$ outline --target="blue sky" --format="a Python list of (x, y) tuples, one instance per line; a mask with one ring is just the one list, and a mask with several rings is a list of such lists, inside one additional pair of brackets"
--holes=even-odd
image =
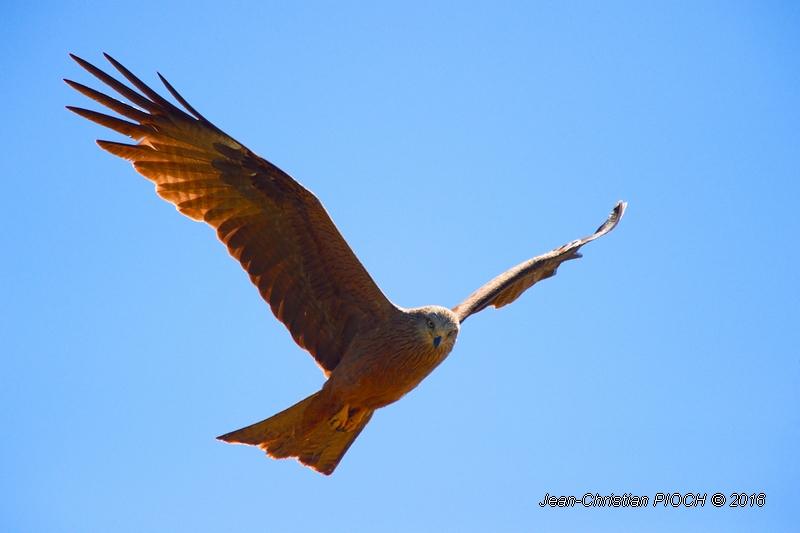
[[(800, 292), (797, 279), (800, 239), (800, 8), (789, 2), (562, 2), (360, 3), (143, 2), (35, 2), (1, 7), (0, 153), (4, 163), (0, 275), (0, 521), (5, 531), (570, 531), (589, 528), (600, 531), (793, 531), (800, 522)], [(101, 52), (109, 53), (154, 87), (157, 69), (209, 120), (317, 193), (351, 246), (389, 298), (405, 308), (434, 303), (451, 307), (506, 268), (594, 231), (618, 199), (630, 202), (621, 225), (508, 308), (484, 311), (467, 322), (449, 359), (405, 399), (378, 412), (330, 479), (290, 461), (272, 461), (256, 449), (222, 444), (213, 437), (268, 417), (319, 389), (324, 378), (308, 355), (297, 347), (209, 228), (181, 216), (124, 162), (98, 149), (93, 140), (120, 138), (64, 110), (64, 105), (93, 106), (59, 80), (64, 77), (99, 86), (67, 56), (70, 51), (104, 67)], [(545, 494), (586, 494), (708, 493), (705, 508), (550, 509), (537, 506)], [(766, 493), (766, 506), (741, 509), (709, 505), (715, 492)]]

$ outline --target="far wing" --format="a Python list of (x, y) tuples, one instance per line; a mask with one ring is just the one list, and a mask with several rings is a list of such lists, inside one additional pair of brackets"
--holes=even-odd
[(131, 102), (132, 106), (75, 82), (65, 80), (71, 87), (130, 120), (124, 120), (84, 109), (69, 107), (75, 113), (138, 141), (135, 145), (98, 140), (100, 147), (117, 156), (132, 162), (137, 171), (156, 185), (156, 192), (188, 217), (212, 226), (233, 257), (239, 261), (276, 317), (287, 327), (296, 343), (308, 351), (327, 374), (336, 367), (349, 343), (362, 328), (368, 328), (393, 308), (352, 251), (317, 198), (287, 174), (249, 150), (202, 117), (161, 77), (167, 88), (193, 117), (168, 102), (110, 57), (105, 56), (141, 94), (78, 57), (71, 56), (85, 69)]
[(511, 269), (490, 281), (452, 310), (461, 322), (471, 315), (479, 312), (489, 306), (499, 308), (513, 302), (525, 291), (539, 281), (554, 276), (560, 264), (565, 261), (582, 257), (578, 252), (581, 246), (610, 232), (617, 224), (623, 215), (627, 204), (620, 201), (615, 206), (605, 223), (591, 236), (578, 240), (573, 241), (555, 250), (527, 261)]

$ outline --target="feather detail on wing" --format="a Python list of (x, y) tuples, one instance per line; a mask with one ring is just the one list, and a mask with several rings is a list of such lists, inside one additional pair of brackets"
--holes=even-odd
[(186, 113), (160, 96), (112, 58), (105, 56), (112, 64), (141, 94), (78, 57), (72, 56), (79, 65), (131, 102), (132, 106), (76, 82), (65, 80), (74, 89), (121, 115), (130, 121), (79, 108), (67, 108), (83, 117), (138, 141), (136, 145), (98, 140), (101, 148), (132, 163), (137, 171), (156, 185), (156, 192), (188, 217), (212, 226), (233, 257), (239, 261), (278, 319), (287, 327), (296, 343), (309, 352), (328, 375), (338, 364), (349, 343), (362, 328), (368, 328), (385, 317), (394, 307), (383, 294), (352, 251), (317, 198), (287, 174), (255, 154), (213, 125), (197, 112), (161, 77), (167, 89), (192, 115)]
[(471, 315), (477, 313), (490, 306), (500, 308), (513, 302), (524, 292), (537, 282), (555, 275), (558, 267), (563, 262), (582, 257), (577, 251), (584, 245), (612, 231), (623, 215), (627, 204), (620, 201), (616, 205), (603, 225), (591, 236), (571, 242), (555, 250), (527, 261), (498, 276), (482, 287), (457, 306), (452, 309), (461, 323)]

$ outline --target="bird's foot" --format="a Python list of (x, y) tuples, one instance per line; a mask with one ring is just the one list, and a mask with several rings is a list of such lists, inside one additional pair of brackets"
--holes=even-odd
[(345, 427), (349, 417), (349, 405), (345, 404), (342, 409), (333, 416), (329, 421), (331, 429), (338, 431), (345, 431)]
[(344, 405), (342, 409), (329, 420), (330, 427), (334, 430), (344, 432), (351, 432), (360, 423), (365, 413), (365, 411), (359, 408), (352, 408), (348, 405)]
[(349, 417), (344, 427), (344, 431), (349, 432), (355, 429), (360, 423), (363, 417), (366, 412), (366, 410), (358, 408), (351, 408), (349, 411)]

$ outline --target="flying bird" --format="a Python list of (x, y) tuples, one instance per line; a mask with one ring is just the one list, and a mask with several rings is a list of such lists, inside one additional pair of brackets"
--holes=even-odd
[(238, 260), (278, 320), (286, 326), (295, 342), (315, 359), (327, 378), (321, 390), (268, 419), (217, 438), (221, 441), (259, 446), (272, 458), (296, 457), (302, 464), (329, 476), (377, 409), (395, 402), (413, 389), (449, 355), (466, 318), (490, 306), (498, 308), (511, 303), (536, 282), (553, 276), (562, 262), (580, 257), (579, 248), (611, 231), (621, 218), (627, 205), (620, 201), (595, 233), (520, 264), (493, 279), (452, 309), (434, 305), (411, 309), (400, 308), (387, 299), (343, 238), (317, 197), (286, 173), (233, 139), (202, 116), (158, 73), (160, 80), (185, 111), (167, 101), (107, 54), (106, 58), (136, 90), (75, 55), (70, 56), (82, 67), (131, 103), (126, 103), (74, 81), (64, 80), (69, 86), (125, 118), (119, 118), (69, 105), (68, 110), (137, 141), (133, 144), (97, 140), (101, 148), (133, 163), (134, 169), (155, 184), (157, 194), (174, 205), (184, 215), (212, 226), (232, 257)]

